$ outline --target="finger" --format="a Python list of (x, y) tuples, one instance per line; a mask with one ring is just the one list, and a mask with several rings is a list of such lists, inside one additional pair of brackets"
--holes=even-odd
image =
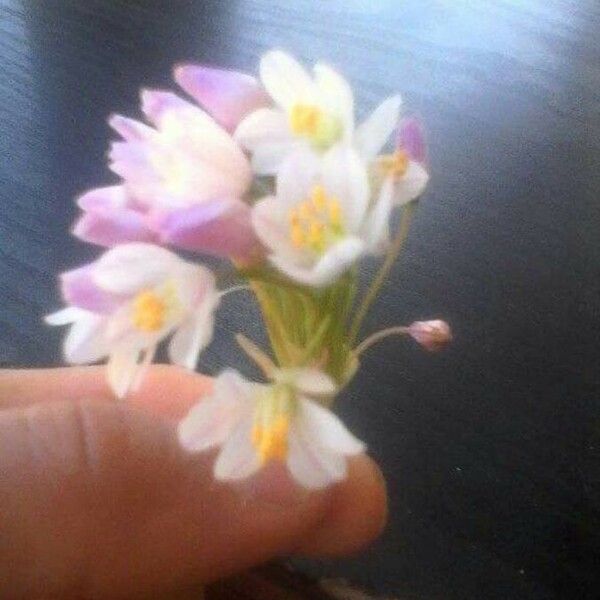
[[(0, 370), (0, 408), (21, 407), (33, 404), (71, 400), (78, 400), (83, 398), (107, 401), (117, 401), (106, 381), (105, 367), (74, 367), (54, 369), (40, 369), (28, 370), (20, 369)], [(149, 369), (140, 389), (128, 398), (128, 402), (146, 407), (154, 412), (175, 418), (181, 418), (194, 403), (211, 389), (211, 379), (173, 366), (156, 365)]]
[[(365, 457), (353, 462), (348, 482), (327, 491), (304, 496), (299, 502), (284, 506), (248, 501), (229, 487), (212, 482), (212, 457), (186, 455), (178, 448), (173, 423), (146, 410), (119, 403), (74, 400), (34, 404), (19, 410), (7, 410), (0, 414), (0, 568), (6, 575), (0, 581), (0, 598), (48, 596), (64, 597), (123, 598), (171, 590), (201, 581), (208, 582), (302, 546), (303, 539), (312, 552), (319, 535), (345, 536), (351, 550), (361, 544), (360, 533), (338, 525), (327, 529), (336, 506), (355, 518), (381, 520), (371, 505), (368, 515), (361, 515), (356, 504), (345, 496), (380, 484), (380, 480), (370, 480), (371, 467), (364, 467)], [(180, 395), (172, 379), (167, 387), (171, 397)], [(332, 552), (345, 551), (342, 541)]]

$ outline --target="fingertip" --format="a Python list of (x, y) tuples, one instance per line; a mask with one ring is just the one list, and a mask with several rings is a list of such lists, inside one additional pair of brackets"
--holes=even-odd
[(377, 538), (385, 527), (388, 512), (386, 484), (380, 469), (372, 459), (365, 455), (360, 455), (349, 460), (348, 477), (332, 491), (333, 495), (329, 509), (320, 526), (309, 534), (296, 549), (295, 553), (307, 556), (320, 557), (330, 557), (351, 554), (360, 550)]

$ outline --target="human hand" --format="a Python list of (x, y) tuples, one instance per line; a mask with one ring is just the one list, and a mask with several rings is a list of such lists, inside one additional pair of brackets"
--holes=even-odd
[(280, 555), (293, 553), (315, 556), (343, 555), (357, 550), (377, 536), (386, 520), (385, 484), (376, 465), (365, 455), (350, 460), (348, 479), (330, 489), (308, 494), (299, 492), (291, 502), (271, 502), (213, 481), (210, 456), (185, 454), (178, 446), (175, 431), (177, 420), (210, 388), (212, 380), (171, 367), (153, 367), (140, 390), (126, 403), (114, 401), (99, 367), (46, 370), (0, 371), (0, 584), (0, 598), (113, 599), (152, 596), (186, 590), (191, 586), (210, 582)]

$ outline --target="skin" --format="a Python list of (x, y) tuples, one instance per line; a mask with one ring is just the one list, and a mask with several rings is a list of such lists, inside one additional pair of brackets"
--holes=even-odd
[[(175, 433), (176, 423), (199, 398), (211, 390), (211, 379), (172, 367), (158, 366), (152, 368), (140, 390), (126, 403), (115, 401), (105, 382), (103, 370), (97, 367), (48, 370), (0, 371), (0, 573), (0, 598), (106, 599), (159, 597), (163, 594), (177, 594), (234, 573), (280, 555), (341, 556), (359, 550), (379, 534), (386, 520), (386, 495), (382, 474), (370, 458), (361, 455), (350, 460), (348, 479), (323, 491), (306, 493), (281, 480), (281, 473), (267, 472), (258, 486), (237, 488), (213, 481), (211, 471), (214, 455), (189, 455), (179, 448)], [(265, 490), (284, 487), (285, 493), (274, 496)]]

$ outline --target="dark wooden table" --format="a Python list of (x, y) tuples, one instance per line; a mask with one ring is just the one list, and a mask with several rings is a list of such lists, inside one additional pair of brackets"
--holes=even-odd
[[(432, 183), (419, 209), (406, 251), (367, 325), (371, 328), (440, 315), (452, 322), (457, 340), (447, 352), (433, 356), (393, 339), (371, 354), (339, 409), (352, 427), (368, 442), (388, 478), (392, 512), (387, 532), (372, 549), (351, 560), (298, 565), (309, 573), (344, 576), (379, 593), (419, 599), (591, 599), (600, 597), (600, 324), (600, 5), (597, 0), (547, 0), (479, 2), (400, 0), (280, 1), (0, 0), (0, 361), (7, 366), (58, 365), (61, 334), (42, 325), (41, 316), (59, 305), (54, 275), (97, 254), (66, 234), (76, 213), (72, 198), (85, 189), (109, 181), (104, 160), (109, 134), (104, 118), (113, 111), (135, 114), (139, 86), (170, 86), (171, 65), (185, 59), (251, 70), (267, 47), (284, 47), (308, 62), (323, 58), (338, 66), (354, 84), (362, 113), (385, 95), (400, 89), (407, 104), (421, 114), (429, 127)], [(202, 368), (210, 372), (238, 358), (230, 335), (248, 323), (245, 304), (232, 298), (220, 318), (216, 343), (203, 359)]]

